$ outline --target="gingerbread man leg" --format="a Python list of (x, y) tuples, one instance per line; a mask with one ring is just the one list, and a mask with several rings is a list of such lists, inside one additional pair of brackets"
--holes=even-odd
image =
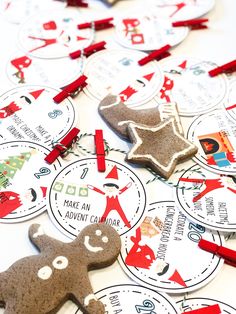
[(96, 296), (93, 293), (87, 273), (83, 278), (84, 279), (83, 284), (83, 288), (82, 290), (80, 286), (74, 288), (74, 291), (72, 291), (73, 298), (72, 299), (74, 302), (80, 306), (82, 305), (82, 310), (86, 310), (88, 314), (104, 314), (105, 310), (104, 306), (102, 302), (97, 300)]

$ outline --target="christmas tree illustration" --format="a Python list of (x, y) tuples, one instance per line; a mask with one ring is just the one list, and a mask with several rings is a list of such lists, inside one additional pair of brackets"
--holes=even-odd
[(13, 179), (17, 171), (21, 170), (26, 161), (28, 161), (32, 155), (34, 151), (33, 149), (31, 152), (24, 152), (17, 156), (10, 156), (9, 158), (2, 161), (1, 160), (0, 167), (0, 189), (7, 186), (9, 182), (9, 179)]

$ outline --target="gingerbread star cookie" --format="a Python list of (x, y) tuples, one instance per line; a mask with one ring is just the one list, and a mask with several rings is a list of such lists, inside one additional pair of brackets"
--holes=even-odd
[(156, 172), (165, 178), (168, 179), (173, 172), (177, 164), (180, 162), (190, 158), (197, 153), (197, 147), (182, 136), (179, 133), (176, 126), (174, 118), (170, 118), (153, 127), (148, 127), (144, 125), (131, 123), (128, 126), (128, 130), (129, 136), (134, 145), (127, 155), (126, 160), (130, 162), (148, 166)]
[(119, 96), (108, 94), (100, 103), (98, 109), (99, 113), (106, 122), (118, 135), (124, 139), (129, 139), (128, 134), (127, 127), (129, 123), (141, 123), (148, 126), (155, 126), (162, 121), (170, 117), (174, 117), (179, 131), (181, 134), (183, 131), (179, 117), (177, 107), (175, 103), (162, 104), (157, 107), (153, 108), (143, 109), (132, 109), (128, 107), (121, 101)]
[(69, 243), (64, 243), (48, 236), (44, 232), (41, 226), (36, 224), (32, 225), (29, 230), (29, 236), (34, 245), (40, 250), (40, 254), (26, 257), (17, 261), (7, 270), (0, 274), (0, 306), (4, 306), (6, 309), (5, 313), (12, 314), (36, 314), (57, 313), (60, 307), (69, 299), (75, 302), (83, 313), (92, 314), (105, 314), (105, 306), (94, 296), (87, 271), (105, 267), (111, 265), (116, 259), (119, 253), (121, 245), (120, 237), (114, 228), (103, 223), (89, 225), (84, 228), (75, 240)]

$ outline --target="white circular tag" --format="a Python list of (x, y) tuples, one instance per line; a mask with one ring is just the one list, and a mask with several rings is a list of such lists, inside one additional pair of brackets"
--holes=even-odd
[(116, 26), (116, 37), (118, 42), (125, 47), (144, 51), (145, 50), (149, 51), (159, 49), (165, 45), (175, 46), (184, 40), (188, 34), (188, 27), (172, 27), (170, 19), (164, 19), (159, 17), (154, 13), (150, 13), (143, 15), (134, 15), (134, 13), (121, 18), (122, 19), (117, 19), (115, 26)]
[(28, 220), (38, 215), (46, 210), (46, 194), (50, 180), (55, 173), (61, 168), (61, 163), (58, 158), (52, 165), (48, 165), (44, 160), (47, 154), (49, 154), (50, 150), (38, 144), (24, 141), (13, 141), (0, 144), (0, 221), (6, 223), (13, 223)]
[(178, 208), (186, 214), (189, 218), (189, 219), (206, 227), (207, 228), (222, 231), (231, 232), (236, 231), (236, 214), (235, 210), (236, 192), (236, 181), (234, 176), (230, 176), (218, 175), (208, 171), (198, 165), (193, 165), (183, 173), (178, 182), (179, 185), (174, 192)]
[(53, 88), (40, 85), (26, 85), (24, 86), (15, 88), (7, 92), (0, 96), (0, 137), (6, 140), (27, 140), (39, 143), (50, 145), (53, 140), (56, 141), (63, 137), (74, 127), (77, 122), (78, 117), (77, 110), (74, 106), (70, 98), (66, 98), (62, 103), (58, 104), (53, 101), (53, 97), (60, 92), (60, 91)]
[(228, 87), (228, 82), (227, 78), (224, 74), (214, 77), (210, 77), (208, 73), (211, 69), (216, 67), (216, 64), (208, 61), (202, 61), (191, 58), (173, 57), (168, 57), (159, 62), (165, 75), (164, 84), (158, 96), (157, 101), (160, 102), (176, 102), (178, 105), (180, 115), (187, 116), (192, 116), (201, 114), (212, 110), (222, 102), (227, 95)]
[(223, 260), (220, 260), (217, 256), (202, 250), (197, 246), (201, 238), (211, 241), (217, 244), (221, 245), (222, 241), (219, 233), (208, 231), (203, 227), (187, 220), (185, 216), (175, 208), (175, 203), (172, 201), (162, 201), (149, 204), (149, 209), (139, 225), (127, 234), (123, 240), (123, 244), (119, 261), (122, 267), (129, 277), (140, 284), (155, 290), (164, 291), (170, 293), (181, 293), (198, 289), (206, 284), (214, 278), (223, 265)]
[(157, 62), (152, 62), (142, 66), (137, 65), (139, 60), (146, 56), (144, 53), (136, 51), (132, 51), (125, 49), (120, 50), (105, 50), (97, 53), (88, 58), (85, 67), (84, 73), (88, 78), (87, 82), (88, 84), (85, 89), (85, 93), (97, 100), (101, 100), (109, 93), (120, 96), (127, 106), (133, 106), (131, 107), (139, 106), (153, 99), (160, 89), (163, 83), (163, 74)]
[(80, 14), (75, 11), (69, 10), (61, 10), (59, 11), (43, 11), (39, 14), (33, 16), (29, 19), (21, 26), (19, 34), (19, 43), (26, 53), (41, 58), (59, 58), (69, 56), (69, 53), (76, 50), (80, 50), (90, 45), (93, 39), (93, 32), (90, 28), (82, 30), (77, 29), (78, 22), (82, 23)]
[(236, 160), (234, 152), (236, 148), (236, 137), (235, 139), (236, 126), (226, 115), (224, 110), (216, 110), (212, 112), (200, 116), (195, 119), (190, 126), (186, 137), (198, 147), (198, 152), (193, 158), (198, 164), (210, 171), (215, 172), (220, 174), (235, 175), (236, 173)]
[(146, 207), (146, 193), (143, 184), (136, 174), (127, 166), (119, 162), (108, 159), (106, 159), (106, 172), (98, 172), (96, 158), (80, 159), (70, 164), (57, 174), (53, 181), (49, 191), (48, 200), (49, 203), (48, 208), (49, 214), (52, 220), (60, 230), (73, 239), (87, 225), (93, 223), (104, 222), (111, 225), (122, 235), (134, 227), (142, 217)]

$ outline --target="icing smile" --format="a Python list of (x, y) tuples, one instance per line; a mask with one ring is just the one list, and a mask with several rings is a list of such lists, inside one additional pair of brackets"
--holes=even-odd
[(85, 236), (84, 240), (84, 244), (87, 249), (88, 250), (92, 252), (96, 252), (101, 251), (104, 249), (101, 247), (96, 247), (92, 246), (89, 242), (90, 238), (89, 236)]

